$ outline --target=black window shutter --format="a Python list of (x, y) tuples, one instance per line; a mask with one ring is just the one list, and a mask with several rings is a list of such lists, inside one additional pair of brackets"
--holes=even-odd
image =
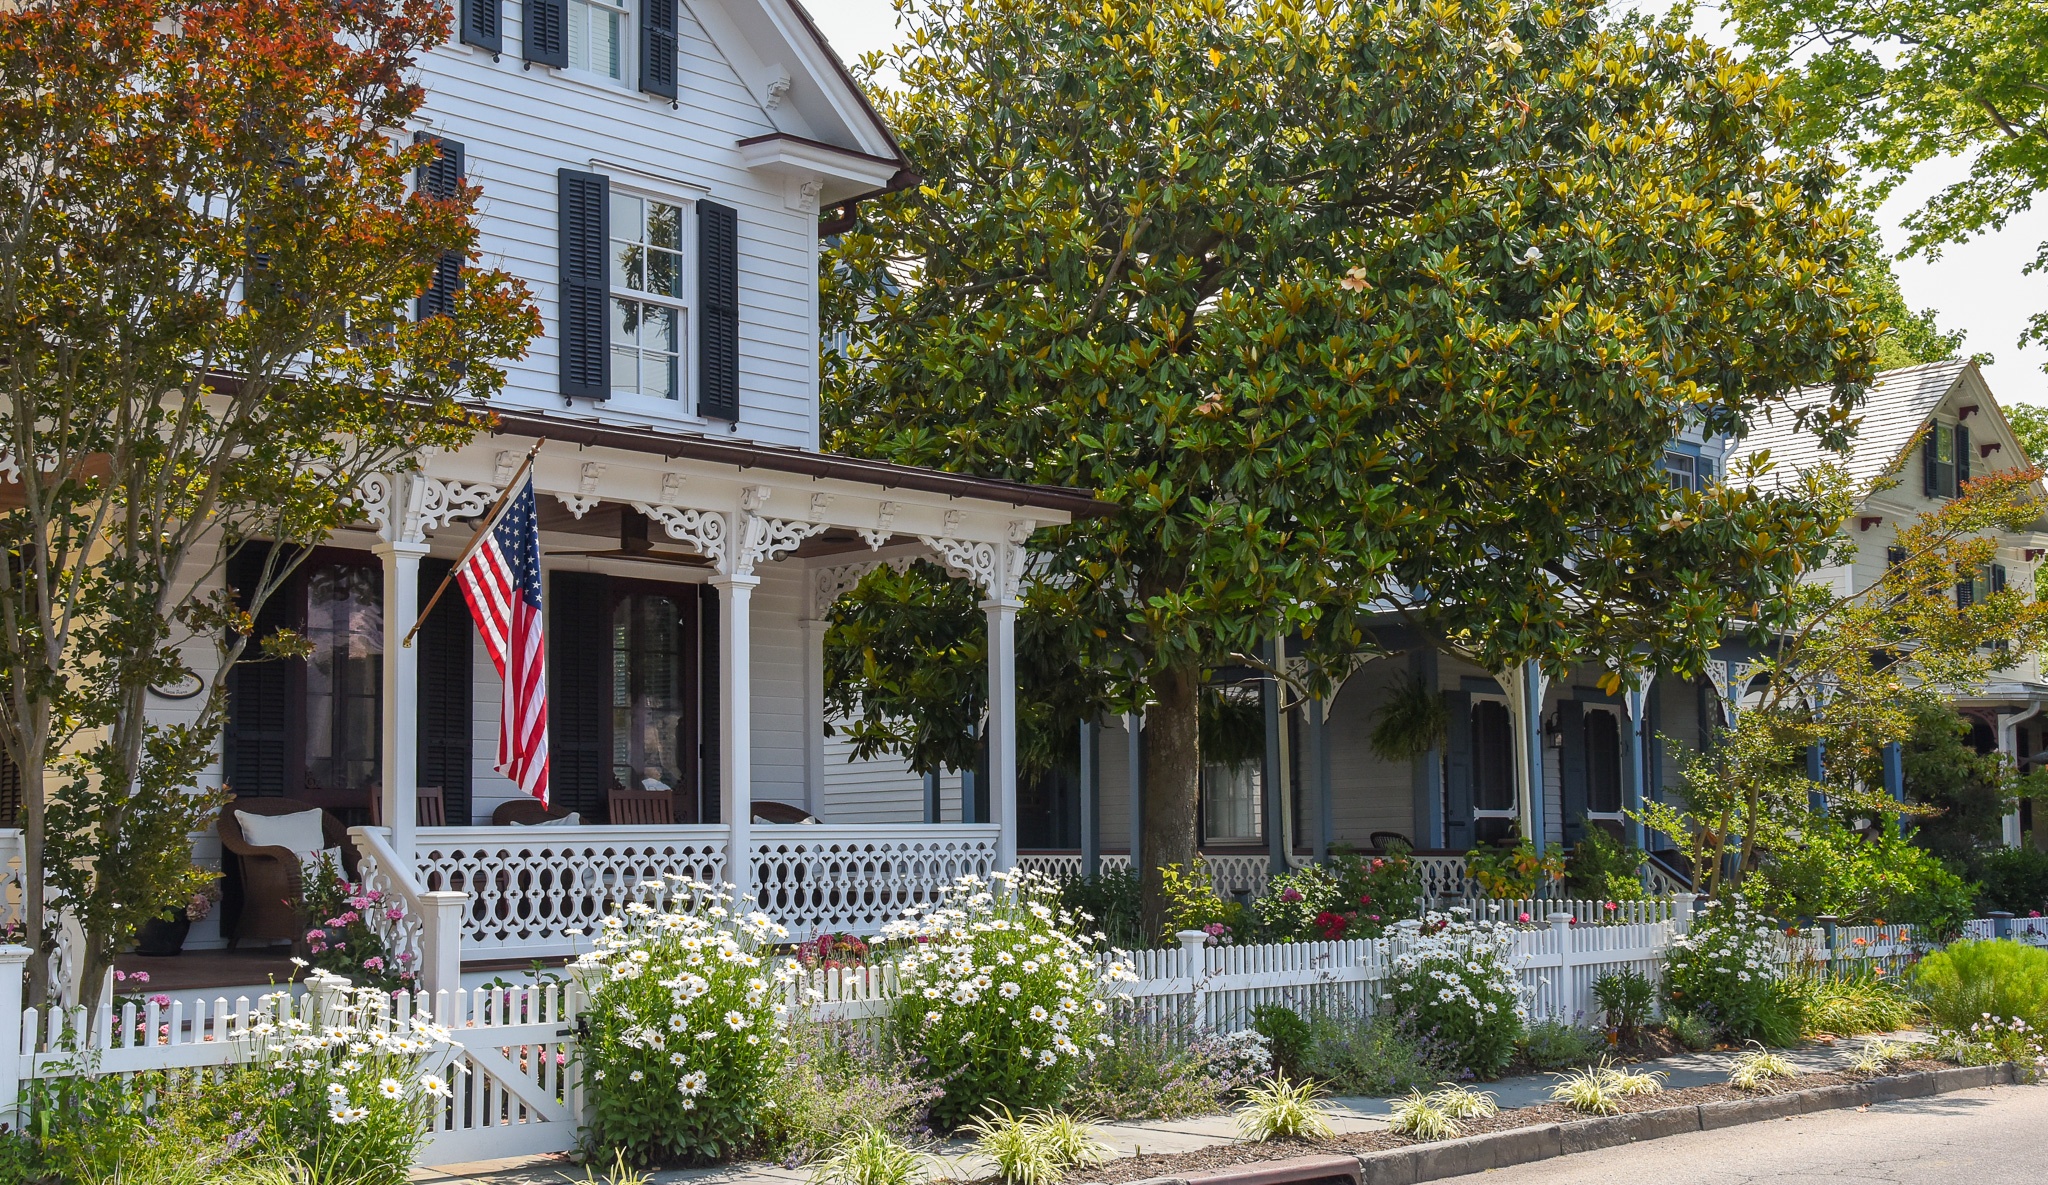
[(1589, 806), (1587, 755), (1585, 743), (1585, 712), (1578, 701), (1563, 701), (1556, 707), (1556, 722), (1560, 730), (1560, 769), (1564, 843), (1574, 845), (1585, 837), (1585, 816)]
[(700, 764), (701, 821), (707, 824), (722, 823), (721, 792), (720, 666), (721, 662), (719, 625), (721, 608), (715, 588), (699, 584), (700, 724), (701, 749)]
[(1447, 716), (1444, 749), (1446, 764), (1445, 799), (1445, 845), (1456, 852), (1465, 850), (1474, 844), (1473, 811), (1473, 761), (1472, 698), (1469, 693), (1459, 691), (1443, 693)]
[(566, 39), (566, 0), (524, 0), (523, 58), (530, 63), (566, 69), (568, 62)]
[(1932, 497), (1942, 496), (1937, 436), (1944, 430), (1940, 425), (1930, 427), (1923, 444), (1923, 492), (1925, 496)]
[[(441, 787), (448, 824), (469, 825), (472, 821), (473, 668), (472, 641), (474, 629), (466, 599), (459, 595), (443, 595), (425, 620), (419, 637), (417, 773), (418, 785)], [(453, 566), (451, 561), (427, 559), (420, 564), (421, 586), (438, 586)]]
[[(293, 693), (296, 662), (264, 658), (258, 649), (263, 638), (279, 629), (297, 625), (296, 579), (272, 594), (256, 617), (256, 633), (244, 649), (242, 657), (228, 673), (227, 708), (223, 740), (223, 778), (229, 791), (236, 796), (283, 796), (298, 789), (291, 765), (293, 723), (299, 698)], [(227, 576), (239, 606), (246, 608), (252, 591), (260, 581), (269, 545), (251, 543), (240, 548), (229, 561)]]
[[(435, 160), (419, 169), (416, 178), (416, 189), (422, 196), (443, 201), (456, 199), (465, 171), (464, 147), (460, 142), (420, 133), (415, 140), (435, 143), (440, 151)], [(433, 316), (452, 316), (459, 287), (463, 256), (458, 252), (450, 251), (443, 254), (437, 263), (430, 285), (416, 300), (415, 319), (424, 320)]]
[[(502, 0), (460, 0), (459, 39), (462, 43), (478, 47), (496, 54), (502, 51)], [(529, 0), (529, 11), (533, 8)]]
[(23, 826), (22, 812), (24, 808), (22, 780), (20, 770), (4, 750), (0, 750), (0, 826), (12, 828)]
[(1893, 567), (1904, 562), (1907, 557), (1906, 551), (1903, 547), (1891, 546), (1886, 548), (1886, 560), (1887, 568)]
[(560, 325), (561, 393), (566, 398), (606, 399), (610, 389), (607, 305), (609, 301), (608, 234), (609, 182), (602, 174), (563, 169), (559, 173), (559, 203), (561, 292)]
[(605, 793), (609, 788), (609, 708), (613, 701), (611, 670), (613, 658), (611, 592), (609, 578), (599, 574), (557, 572), (550, 574), (546, 600), (548, 640), (550, 799), (553, 806), (581, 813), (585, 822), (601, 820)]
[(642, 0), (640, 27), (641, 66), (639, 87), (642, 91), (674, 100), (678, 95), (678, 13), (677, 0)]
[(1972, 606), (1974, 602), (1974, 580), (1966, 579), (1959, 582), (1956, 586), (1956, 599), (1958, 608), (1966, 609)]
[(1956, 424), (1955, 429), (1954, 445), (1955, 457), (1956, 491), (1960, 495), (1962, 485), (1971, 479), (1970, 432), (1966, 425)]
[(1992, 564), (1989, 570), (1989, 591), (1994, 594), (2004, 591), (2007, 586), (2007, 568), (2001, 564)]
[(698, 414), (707, 418), (734, 420), (739, 419), (739, 338), (737, 212), (734, 208), (706, 201), (697, 202), (699, 225), (699, 292), (701, 337)]

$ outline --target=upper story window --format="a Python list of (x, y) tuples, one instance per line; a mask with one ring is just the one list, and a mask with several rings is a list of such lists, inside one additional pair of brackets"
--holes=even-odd
[(1713, 465), (1711, 461), (1697, 455), (1675, 449), (1665, 451), (1663, 463), (1668, 482), (1672, 488), (1699, 491), (1713, 478)]
[(568, 67), (616, 81), (623, 81), (626, 60), (627, 12), (624, 4), (607, 3), (602, 0), (566, 0)]
[(1935, 422), (1929, 425), (1922, 449), (1923, 463), (1923, 493), (1929, 497), (1950, 498), (1958, 496), (1962, 485), (1970, 480), (1970, 432), (1966, 425)]
[(614, 190), (610, 195), (611, 388), (614, 395), (637, 395), (677, 401), (683, 395), (684, 345), (688, 323), (682, 255), (682, 205)]

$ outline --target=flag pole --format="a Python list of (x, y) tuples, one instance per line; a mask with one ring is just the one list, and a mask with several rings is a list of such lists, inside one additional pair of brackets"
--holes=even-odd
[(517, 470), (482, 517), (480, 526), (421, 611), (418, 618), (402, 641), (402, 648), (410, 648), (416, 636), (439, 599), (462, 566), (487, 535), (505, 501), (520, 485), (546, 439), (542, 437), (537, 439)]

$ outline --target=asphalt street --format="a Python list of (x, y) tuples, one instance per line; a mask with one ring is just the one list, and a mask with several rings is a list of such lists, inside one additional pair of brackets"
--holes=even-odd
[(1778, 1185), (2037, 1185), (2048, 1183), (2048, 1086), (1988, 1088), (1848, 1110), (1825, 1112), (1601, 1150), (1460, 1178), (1495, 1185)]

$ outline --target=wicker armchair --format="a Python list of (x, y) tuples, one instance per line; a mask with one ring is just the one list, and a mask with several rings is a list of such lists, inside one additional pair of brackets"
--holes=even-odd
[[(239, 900), (224, 904), (223, 930), (228, 933), (230, 950), (245, 939), (300, 942), (307, 925), (303, 907), (303, 869), (297, 854), (282, 846), (257, 846), (248, 842), (234, 813), (238, 810), (251, 815), (280, 816), (318, 808), (301, 801), (273, 796), (235, 799), (222, 809), (217, 826), (224, 853), (233, 860), (238, 875)], [(344, 827), (332, 814), (322, 811), (322, 829), (326, 847), (341, 847), (345, 870), (353, 877), (355, 860)]]

